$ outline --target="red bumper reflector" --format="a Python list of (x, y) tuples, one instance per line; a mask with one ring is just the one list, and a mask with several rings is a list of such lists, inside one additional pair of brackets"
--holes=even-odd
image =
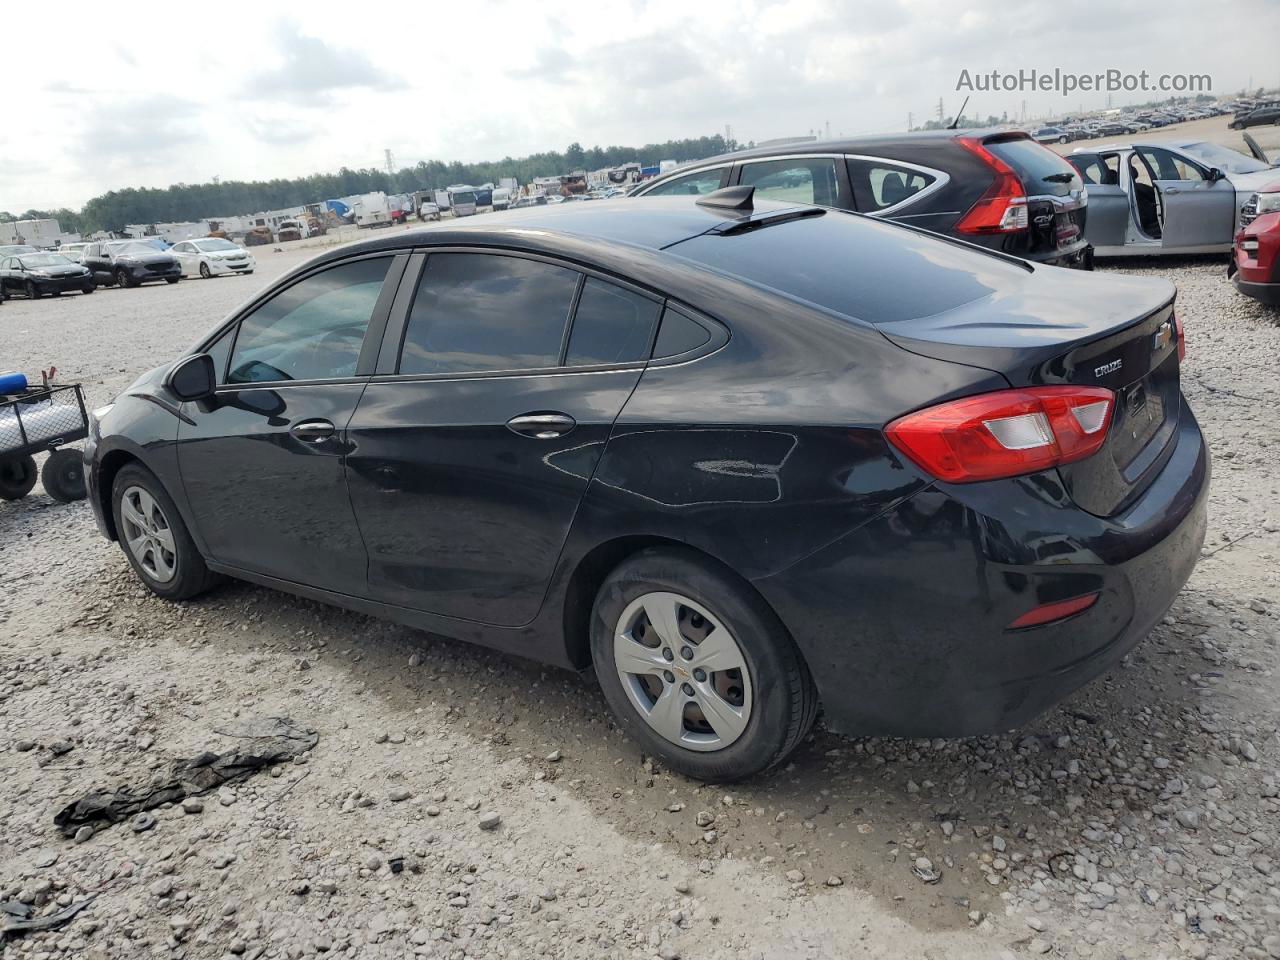
[(1098, 598), (1098, 592), (1066, 600), (1053, 602), (1036, 607), (1016, 619), (1006, 628), (1011, 630), (1037, 626), (1064, 619), (1090, 608)]

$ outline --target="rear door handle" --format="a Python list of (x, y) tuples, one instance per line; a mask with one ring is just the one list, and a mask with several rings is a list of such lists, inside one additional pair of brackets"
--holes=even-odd
[(336, 427), (332, 422), (322, 419), (314, 419), (298, 422), (291, 427), (290, 433), (298, 439), (308, 442), (319, 442), (330, 438), (336, 433)]
[(1164, 192), (1168, 195), (1175, 195), (1181, 192), (1180, 188), (1172, 187), (1174, 188), (1166, 188)]
[(576, 421), (568, 415), (557, 413), (532, 413), (515, 417), (507, 422), (507, 427), (515, 433), (537, 439), (552, 439), (567, 434), (576, 427)]

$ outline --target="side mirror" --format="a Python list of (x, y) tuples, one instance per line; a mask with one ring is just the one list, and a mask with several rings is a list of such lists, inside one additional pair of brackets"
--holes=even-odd
[(186, 402), (203, 400), (212, 397), (216, 389), (216, 371), (213, 359), (207, 354), (197, 354), (179, 361), (170, 371), (165, 380), (166, 387), (180, 400)]
[(1208, 180), (1211, 182), (1216, 182), (1225, 178), (1225, 175), (1222, 170), (1216, 167), (1211, 167), (1208, 172)]

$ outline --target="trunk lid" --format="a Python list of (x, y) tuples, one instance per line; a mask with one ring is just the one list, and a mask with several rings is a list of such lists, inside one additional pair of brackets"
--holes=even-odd
[(1065, 252), (1082, 246), (1087, 212), (1087, 193), (1079, 173), (1059, 154), (1019, 132), (1007, 132), (983, 138), (983, 146), (1012, 169), (1021, 182), (1027, 199), (1030, 250), (1033, 254), (1058, 250)]
[(1050, 267), (1038, 269), (1022, 283), (935, 316), (876, 325), (896, 345), (923, 355), (999, 372), (1012, 386), (1071, 385), (1107, 387), (1115, 392), (1114, 412), (1105, 445), (1094, 456), (1057, 468), (1066, 492), (1081, 509), (1103, 517), (1121, 511), (1147, 487), (1171, 452), (1181, 406), (1177, 336), (1173, 320), (1174, 288), (1170, 283), (1142, 278), (1083, 274)]

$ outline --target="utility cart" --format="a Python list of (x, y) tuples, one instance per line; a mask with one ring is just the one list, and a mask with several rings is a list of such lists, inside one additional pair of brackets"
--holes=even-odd
[(46, 491), (53, 499), (64, 503), (85, 498), (86, 491), (81, 450), (70, 446), (88, 436), (88, 417), (80, 384), (57, 384), (46, 378), (41, 387), (28, 387), (19, 376), (17, 385), (4, 388), (13, 391), (0, 394), (0, 500), (15, 500), (26, 496), (36, 484), (37, 470), (34, 453), (49, 452), (39, 475)]

